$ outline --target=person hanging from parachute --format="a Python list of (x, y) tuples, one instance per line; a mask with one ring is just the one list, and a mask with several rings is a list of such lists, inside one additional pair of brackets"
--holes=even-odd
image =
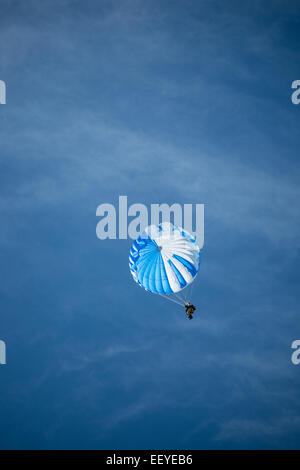
[(196, 310), (196, 307), (189, 302), (188, 301), (185, 305), (186, 315), (187, 313), (187, 315), (190, 320), (193, 319), (193, 315), (195, 310)]
[(189, 302), (194, 280), (199, 270), (201, 258), (201, 253), (194, 237), (185, 230), (168, 222), (157, 225), (149, 225), (133, 243), (130, 250), (129, 261), (129, 267), (134, 280), (140, 286), (149, 292), (158, 294), (184, 307), (187, 317), (192, 320), (196, 307)]

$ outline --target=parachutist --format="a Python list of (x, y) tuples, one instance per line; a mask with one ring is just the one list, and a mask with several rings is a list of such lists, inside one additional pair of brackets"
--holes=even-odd
[(196, 309), (196, 307), (189, 302), (188, 301), (185, 305), (185, 310), (187, 315), (190, 320), (193, 319), (193, 314)]
[[(160, 295), (169, 300), (181, 306), (186, 306), (186, 311), (188, 318), (192, 319), (195, 307), (185, 301), (185, 299), (190, 297), (191, 293), (190, 285), (194, 282), (199, 269), (201, 257), (200, 249), (195, 240), (187, 231), (168, 222), (164, 222), (158, 225), (152, 225), (145, 228), (143, 232), (133, 243), (130, 250), (129, 259), (129, 267), (134, 280), (139, 286), (152, 293)], [(187, 287), (183, 294), (180, 292)]]

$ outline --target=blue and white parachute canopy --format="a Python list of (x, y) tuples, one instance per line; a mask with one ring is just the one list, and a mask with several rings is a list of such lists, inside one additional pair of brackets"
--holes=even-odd
[[(183, 228), (175, 226), (170, 223), (163, 223), (159, 225), (149, 225), (143, 232), (133, 243), (130, 251), (129, 262), (130, 270), (135, 281), (142, 287), (148, 291), (163, 295), (175, 294), (180, 292), (193, 282), (199, 270), (200, 264), (200, 251), (195, 239)], [(184, 303), (182, 298), (180, 303)]]

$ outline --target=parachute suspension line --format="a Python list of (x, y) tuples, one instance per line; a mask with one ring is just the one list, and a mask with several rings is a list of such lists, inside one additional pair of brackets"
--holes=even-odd
[(185, 294), (184, 292), (185, 298), (185, 302), (190, 301), (191, 301), (191, 297), (193, 284), (192, 282), (187, 288)]
[(185, 297), (183, 292), (179, 292), (178, 295), (178, 296), (180, 300), (182, 305), (185, 305), (186, 303)]
[(190, 284), (182, 291), (182, 295), (184, 299), (184, 300), (185, 305), (188, 301), (191, 301), (192, 294), (195, 282), (195, 281)]
[[(185, 305), (185, 299), (184, 290), (182, 291), (180, 291), (176, 293), (171, 294), (175, 296), (176, 296), (176, 297), (181, 303), (181, 304)], [(189, 286), (185, 289), (186, 290)]]
[(176, 300), (170, 297), (170, 295), (164, 294), (160, 294), (159, 292), (159, 295), (166, 299), (171, 301), (181, 306), (182, 306), (182, 302)]
[(181, 303), (184, 302), (184, 297), (183, 299), (182, 293), (179, 292), (177, 293), (174, 292), (172, 295), (174, 295)]
[(181, 303), (176, 300), (171, 298), (167, 295), (162, 294), (158, 294), (161, 296), (165, 299), (177, 304), (178, 305), (182, 305)]
[(173, 295), (175, 294), (169, 294), (171, 295), (166, 295), (166, 298), (178, 304), (178, 305), (182, 306), (182, 300), (178, 297), (175, 298), (177, 299), (173, 298)]

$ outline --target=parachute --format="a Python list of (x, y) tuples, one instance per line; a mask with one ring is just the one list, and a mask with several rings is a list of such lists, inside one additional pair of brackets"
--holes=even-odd
[(185, 305), (191, 294), (191, 290), (196, 276), (199, 270), (201, 258), (200, 250), (195, 240), (187, 231), (182, 228), (166, 222), (159, 225), (149, 225), (133, 243), (130, 250), (129, 261), (130, 270), (134, 280), (142, 287), (149, 292), (161, 295), (170, 300), (181, 305)]

